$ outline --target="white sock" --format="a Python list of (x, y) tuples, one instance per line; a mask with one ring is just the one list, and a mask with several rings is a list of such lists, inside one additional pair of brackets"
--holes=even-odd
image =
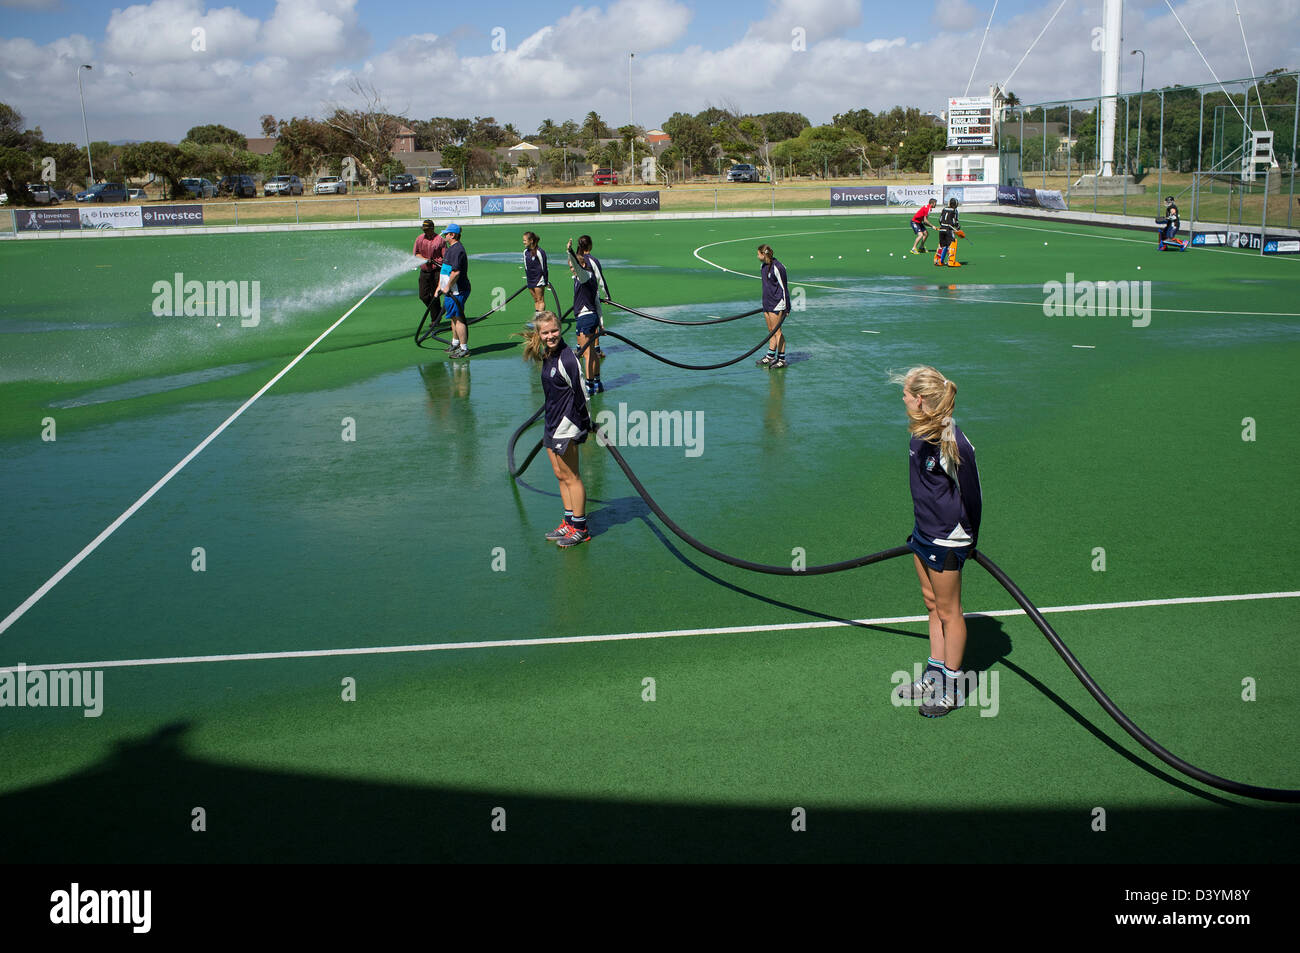
[(453, 337), (452, 342), (452, 347), (459, 347), (460, 343), (457, 338)]

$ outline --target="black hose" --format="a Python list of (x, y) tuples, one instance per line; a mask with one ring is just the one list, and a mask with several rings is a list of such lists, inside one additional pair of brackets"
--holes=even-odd
[[(449, 346), (450, 342), (438, 336), (438, 332), (443, 332), (450, 330), (451, 326), (449, 322), (436, 321), (425, 331), (425, 325), (430, 316), (430, 308), (427, 306), (415, 333), (414, 339), (417, 346), (423, 346), (423, 342), (431, 338)], [(511, 295), (500, 305), (477, 317), (465, 321), (466, 327), (479, 323), (504, 308), (516, 297), (529, 287), (524, 285)], [(546, 286), (551, 292), (556, 308), (556, 313), (560, 314), (560, 307), (558, 295), (553, 286), (548, 282)], [(567, 316), (568, 312), (564, 312), (560, 320)]]
[[(971, 557), (997, 580), (1045, 636), (1073, 673), (1107, 713), (1132, 737), (1151, 753), (1176, 770), (1211, 787), (1252, 799), (1291, 803), (1300, 802), (1300, 790), (1260, 787), (1214, 775), (1174, 755), (1145, 733), (1108, 698), (1038, 610), (1008, 576), (981, 551), (974, 550)], [(641, 498), (669, 530), (690, 546), (710, 557), (738, 568), (774, 575), (796, 576), (828, 574), (888, 560), (911, 552), (910, 546), (902, 546), (834, 563), (798, 569), (757, 563), (726, 554), (694, 538), (669, 517), (651, 496), (611, 441), (598, 429), (597, 442), (608, 450)], [(512, 478), (521, 474), (541, 446), (540, 442), (518, 470), (513, 465), (514, 444), (520, 434), (542, 414), (540, 409), (512, 436), (507, 452)]]
[(972, 555), (1006, 590), (1045, 636), (1073, 673), (1107, 713), (1132, 737), (1147, 750), (1178, 771), (1212, 787), (1249, 798), (1292, 803), (1300, 802), (1300, 790), (1265, 788), (1230, 780), (1207, 772), (1174, 755), (1147, 735), (1110, 700), (1079, 662), (1039, 611), (1008, 576), (982, 552), (975, 550)]
[(599, 334), (613, 337), (628, 344), (635, 349), (658, 361), (678, 368), (690, 370), (711, 370), (723, 368), (737, 363), (752, 355), (768, 343), (781, 327), (789, 312), (782, 315), (775, 328), (768, 331), (760, 342), (752, 348), (736, 358), (714, 364), (704, 365), (685, 364), (662, 356), (617, 333), (604, 328), (600, 329)]
[(681, 321), (659, 317), (632, 307), (626, 306), (606, 298), (604, 302), (629, 313), (661, 323), (685, 327), (701, 326), (724, 323), (763, 313), (762, 307), (744, 313), (720, 318), (701, 321)]

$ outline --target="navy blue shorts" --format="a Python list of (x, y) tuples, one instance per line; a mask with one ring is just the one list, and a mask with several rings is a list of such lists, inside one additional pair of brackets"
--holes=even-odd
[(911, 222), (911, 226), (914, 232), (918, 234), (924, 234), (928, 228), (917, 222)]
[(907, 542), (910, 548), (927, 568), (934, 572), (960, 571), (971, 552), (971, 546), (954, 547), (942, 546), (929, 543), (920, 538), (914, 528), (913, 534), (908, 537)]
[(445, 314), (447, 318), (465, 318), (465, 307), (468, 295), (455, 295), (448, 293), (444, 295), (444, 304)]
[(600, 321), (599, 316), (593, 313), (590, 313), (576, 317), (576, 332), (586, 337), (591, 337), (599, 327)]
[(544, 442), (547, 448), (562, 457), (567, 451), (570, 444), (582, 444), (587, 439), (588, 433), (585, 432), (576, 437), (561, 439), (556, 439), (553, 437), (547, 437)]

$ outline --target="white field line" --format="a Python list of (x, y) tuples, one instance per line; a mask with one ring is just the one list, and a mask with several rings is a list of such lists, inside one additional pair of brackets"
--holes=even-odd
[[(723, 635), (926, 622), (925, 614), (840, 621), (830, 621), (684, 629), (597, 635), (384, 646), (253, 653), (23, 665), (24, 671), (145, 667), (149, 666), (392, 654), (624, 641), (715, 635)], [(1291, 598), (1300, 598), (1300, 591), (1169, 598), (1040, 608), (1043, 614)], [(967, 618), (1020, 616), (1026, 614), (1019, 608), (966, 613)], [(0, 672), (18, 672), (17, 666), (2, 666)]]
[(66, 576), (91, 554), (201, 452), (312, 350), (390, 279), (382, 280), (241, 406), (110, 524), (84, 548), (0, 622), (0, 635), (7, 630)]
[[(914, 292), (887, 291), (867, 288), (846, 288), (791, 279), (790, 284), (849, 294), (864, 294), (966, 303), (989, 303), (1042, 309), (1043, 302), (1019, 301), (979, 297), (926, 294)], [(694, 249), (693, 255), (704, 263), (721, 271), (747, 278), (758, 279), (759, 275), (745, 273), (722, 266), (700, 254), (703, 250), (720, 245), (741, 242), (759, 241), (767, 239), (824, 234), (840, 234), (850, 231), (866, 231), (866, 229), (848, 230), (835, 229), (818, 231), (760, 235), (707, 243)], [(1203, 310), (1180, 308), (1148, 308), (1153, 313), (1234, 315), (1239, 316), (1300, 317), (1300, 312), (1270, 312)], [(1096, 238), (1109, 240), (1143, 242), (1137, 239), (1128, 239), (1109, 236), (1094, 236), (1071, 232), (1060, 232), (1078, 238)], [(1001, 223), (980, 223), (999, 225), (1003, 227), (1030, 228), (1027, 226), (1014, 226)], [(1053, 231), (1046, 229), (1029, 229), (1040, 231)]]

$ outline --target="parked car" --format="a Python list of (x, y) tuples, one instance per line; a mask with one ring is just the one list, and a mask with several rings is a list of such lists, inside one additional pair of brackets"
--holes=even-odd
[(76, 194), (75, 198), (76, 202), (125, 202), (128, 198), (128, 190), (122, 183), (97, 183), (86, 190)]
[(615, 170), (608, 168), (598, 168), (593, 175), (593, 185), (618, 185), (618, 175)]
[(32, 194), (34, 203), (44, 205), (57, 205), (60, 201), (56, 191), (47, 184), (41, 183), (37, 184), (27, 183), (27, 190)]
[(433, 170), (427, 179), (427, 186), (430, 191), (460, 189), (459, 180), (454, 170), (445, 168)]
[(60, 202), (74, 200), (74, 195), (70, 190), (64, 189), (53, 189)]
[(753, 165), (747, 164), (735, 164), (727, 171), (726, 180), (729, 182), (750, 182), (757, 183), (759, 180), (759, 172)]
[(314, 194), (347, 194), (347, 182), (338, 176), (322, 176), (317, 181), (314, 187)]
[(244, 174), (240, 175), (228, 175), (222, 178), (218, 184), (218, 194), (223, 195), (229, 194), (236, 198), (243, 197), (253, 198), (257, 196), (257, 185), (251, 176)]
[(139, 188), (128, 188), (128, 200), (133, 201), (148, 201), (147, 196), (144, 190)]
[(201, 199), (215, 197), (217, 193), (217, 186), (205, 178), (198, 178), (190, 177), (182, 179), (180, 183), (183, 190), (187, 192), (189, 197)]
[(413, 191), (419, 192), (419, 184), (415, 176), (409, 173), (402, 173), (393, 176), (389, 179), (388, 186), (390, 192)]
[(282, 174), (273, 177), (264, 184), (264, 195), (268, 196), (276, 194), (283, 195), (302, 195), (304, 191), (303, 181), (297, 176)]
[(8, 195), (4, 192), (0, 192), (0, 205), (8, 204)]

